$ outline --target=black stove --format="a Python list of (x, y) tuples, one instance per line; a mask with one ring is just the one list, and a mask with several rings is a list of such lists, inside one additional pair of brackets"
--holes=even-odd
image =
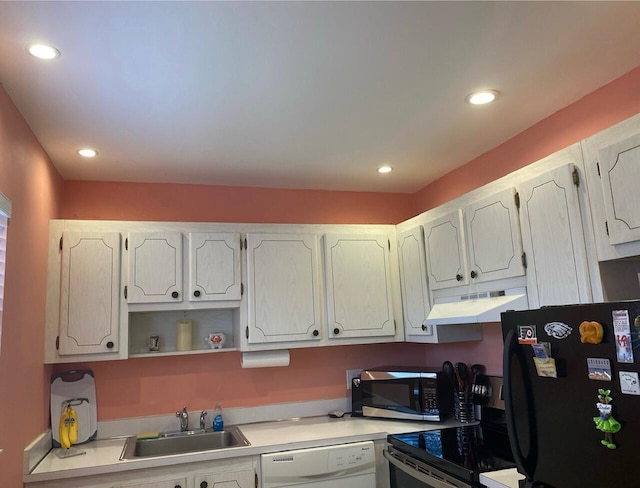
[(495, 377), (486, 377), (496, 388), (497, 403), (481, 407), (482, 419), (478, 424), (401, 434), (389, 435), (387, 440), (389, 445), (385, 458), (390, 459), (391, 488), (408, 488), (449, 486), (462, 488), (479, 486), (480, 473), (516, 467), (512, 456), (504, 416), (504, 409), (499, 398), (501, 378)]

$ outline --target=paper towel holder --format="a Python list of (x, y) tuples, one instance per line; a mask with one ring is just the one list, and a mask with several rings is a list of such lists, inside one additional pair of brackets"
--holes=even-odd
[(289, 366), (290, 360), (290, 354), (288, 349), (281, 350), (251, 351), (242, 352), (241, 361), (241, 368), (254, 368), (277, 367)]

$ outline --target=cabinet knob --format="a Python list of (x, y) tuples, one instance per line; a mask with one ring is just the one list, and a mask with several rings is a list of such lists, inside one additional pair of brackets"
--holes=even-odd
[(424, 324), (423, 323), (421, 327), (423, 331), (426, 331), (427, 330), (427, 326)]
[(106, 345), (106, 346), (108, 349), (112, 349), (114, 347), (114, 343), (112, 341), (108, 341)]
[(462, 281), (463, 278), (461, 274), (457, 274), (456, 276), (456, 280), (458, 281)]
[(178, 298), (179, 294), (177, 291), (175, 291), (171, 293), (172, 298)]
[(202, 481), (200, 484), (200, 488), (208, 488), (208, 484), (207, 481)]
[(195, 290), (194, 292), (194, 296), (196, 297), (200, 297), (201, 293), (199, 290)]
[(338, 328), (334, 328), (333, 332), (335, 336), (336, 335), (339, 335), (340, 331)]
[(319, 331), (318, 330), (314, 330), (313, 332), (313, 336), (316, 337), (319, 335)]
[(182, 488), (181, 485), (177, 484), (176, 484), (174, 488)]
[(477, 273), (475, 271), (471, 271), (470, 275), (472, 279), (475, 279), (477, 277)]

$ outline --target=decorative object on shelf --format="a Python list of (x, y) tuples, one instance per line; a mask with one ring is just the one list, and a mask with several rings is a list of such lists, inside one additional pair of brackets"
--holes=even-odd
[(159, 343), (159, 336), (157, 335), (151, 335), (147, 341), (147, 345), (149, 350), (149, 352), (157, 352), (160, 350)]
[(192, 346), (192, 320), (188, 319), (177, 320), (176, 330), (177, 340), (176, 342), (178, 351), (186, 351), (191, 350)]
[(616, 445), (613, 441), (613, 434), (618, 432), (621, 428), (621, 424), (612, 417), (612, 407), (611, 403), (612, 399), (610, 395), (611, 390), (598, 389), (598, 397), (599, 401), (596, 406), (601, 415), (594, 417), (593, 418), (596, 428), (604, 433), (604, 439), (600, 442), (609, 449), (616, 449)]
[(223, 348), (226, 342), (226, 337), (224, 333), (220, 332), (216, 332), (206, 335), (204, 338), (205, 343), (212, 349), (219, 349)]

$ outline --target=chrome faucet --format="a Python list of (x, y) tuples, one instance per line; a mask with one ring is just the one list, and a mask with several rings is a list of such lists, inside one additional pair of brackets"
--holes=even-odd
[(180, 428), (181, 432), (185, 432), (189, 430), (189, 423), (188, 412), (186, 406), (180, 411), (176, 412), (176, 417), (178, 417), (180, 421)]
[(206, 418), (207, 412), (203, 410), (200, 415), (200, 428), (202, 431), (206, 430)]

